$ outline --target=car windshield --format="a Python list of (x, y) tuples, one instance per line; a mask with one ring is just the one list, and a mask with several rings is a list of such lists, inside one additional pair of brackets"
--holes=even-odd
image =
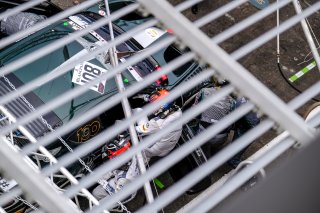
[[(58, 72), (56, 68), (67, 62), (74, 60), (85, 54), (92, 49), (99, 45), (99, 40), (94, 36), (89, 34), (80, 38), (21, 68), (15, 71), (7, 77), (16, 88), (46, 74), (49, 76), (53, 73)], [(74, 88), (80, 86), (106, 72), (112, 68), (110, 64), (103, 65), (101, 59), (101, 55), (84, 62), (74, 67), (75, 68), (46, 83), (33, 90), (33, 93), (38, 97), (28, 101), (35, 107), (48, 102)], [(59, 39), (77, 30), (75, 22), (71, 20), (65, 20), (52, 26), (46, 28), (12, 45), (4, 50), (0, 54), (0, 62), (2, 66), (10, 63)], [(106, 82), (102, 81), (83, 94), (67, 102), (62, 106), (55, 109), (54, 112), (59, 118), (65, 122), (71, 119), (77, 114), (86, 110), (94, 106), (117, 92), (117, 88), (114, 79), (111, 79)], [(153, 71), (153, 64), (148, 60), (144, 60), (134, 65), (129, 67), (123, 73), (124, 82), (127, 85), (140, 80), (149, 73)], [(119, 59), (120, 63), (125, 62), (128, 56), (139, 50), (129, 42), (120, 44), (116, 47), (117, 51), (123, 55)], [(109, 35), (107, 28), (101, 28), (95, 32), (102, 37), (108, 39)], [(84, 16), (78, 15), (84, 20), (88, 21)], [(117, 37), (120, 33), (115, 31)]]
[[(163, 55), (165, 60), (167, 64), (168, 63), (172, 61), (178, 57), (182, 55), (182, 53), (177, 50), (173, 45), (169, 45), (171, 46), (168, 46), (166, 50), (165, 50)], [(195, 61), (190, 61), (188, 62), (174, 70), (173, 73), (177, 76), (179, 76), (185, 73), (191, 66), (194, 62)]]

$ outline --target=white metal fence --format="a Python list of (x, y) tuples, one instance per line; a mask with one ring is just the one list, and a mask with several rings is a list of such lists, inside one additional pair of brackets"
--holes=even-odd
[[(250, 165), (237, 173), (230, 173), (234, 178), (228, 181), (225, 176), (197, 197), (192, 203), (185, 206), (179, 211), (204, 212), (211, 209), (287, 150), (295, 146), (303, 146), (315, 137), (316, 133), (315, 127), (320, 123), (319, 115), (315, 115), (307, 124), (296, 111), (320, 93), (320, 84), (316, 83), (289, 102), (285, 103), (238, 62), (243, 57), (247, 55), (300, 22), (302, 26), (315, 61), (319, 63), (319, 55), (305, 18), (316, 14), (320, 7), (319, 1), (300, 11), (298, 0), (285, 0), (274, 2), (262, 10), (257, 10), (254, 14), (211, 38), (204, 34), (199, 28), (244, 4), (248, 4), (246, 0), (231, 1), (193, 22), (187, 19), (182, 12), (202, 1), (198, 0), (185, 1), (175, 7), (165, 0), (139, 0), (88, 26), (74, 32), (19, 59), (1, 67), (0, 72), (3, 79), (11, 88), (10, 92), (0, 97), (1, 127), (0, 166), (2, 175), (9, 179), (14, 179), (19, 185), (0, 195), (1, 212), (11, 200), (18, 200), (25, 203), (30, 209), (52, 212), (81, 212), (80, 207), (89, 212), (109, 211), (117, 202), (124, 211), (130, 211), (120, 201), (143, 187), (148, 202), (139, 208), (138, 212), (155, 212), (162, 209), (184, 193), (195, 184), (218, 168), (234, 155), (271, 129), (276, 129), (279, 135), (268, 144), (268, 150), (264, 148), (250, 159)], [(23, 95), (69, 71), (79, 64), (96, 56), (97, 58), (107, 50), (122, 43), (143, 30), (154, 26), (173, 29), (173, 35), (164, 39), (132, 56), (106, 73), (82, 86), (71, 90), (35, 109)], [(47, 75), (39, 76), (21, 87), (16, 88), (6, 76), (90, 32), (137, 9), (143, 14), (152, 14), (154, 18), (118, 36), (114, 40), (106, 42), (72, 61), (54, 69)], [(220, 151), (202, 165), (164, 191), (158, 196), (153, 195), (149, 182), (175, 164), (209, 139), (223, 130), (252, 110), (259, 113), (262, 119), (260, 124)], [(146, 169), (139, 153), (175, 128), (190, 121), (214, 103), (232, 93), (246, 97), (251, 101), (232, 112), (221, 120)], [(178, 99), (183, 93), (195, 87), (213, 76), (220, 80), (227, 79), (231, 84), (224, 87), (213, 97), (202, 102), (195, 108), (184, 111), (182, 117), (161, 131), (139, 141), (134, 128), (134, 123), (151, 113), (165, 103)], [(88, 112), (60, 127), (52, 127), (43, 116), (54, 109), (84, 93), (103, 79), (106, 80), (116, 78), (120, 92), (95, 106)], [(170, 95), (150, 105), (146, 105), (141, 113), (132, 115), (127, 99), (147, 87), (161, 77), (192, 59), (198, 60), (201, 65), (206, 64), (208, 68), (172, 89)], [(138, 83), (125, 88), (121, 83), (121, 71), (175, 42), (177, 46), (188, 47), (191, 51), (170, 62), (159, 71), (151, 73)], [(118, 192), (107, 198), (99, 201), (91, 194), (90, 187), (100, 179), (103, 174), (116, 169), (131, 159), (137, 154), (141, 175)], [(126, 117), (123, 121), (107, 128), (88, 142), (74, 148), (70, 147), (62, 136), (73, 130), (120, 103), (122, 104)], [(293, 3), (296, 14), (250, 42), (229, 54), (217, 45), (271, 14), (276, 17), (279, 9)], [(129, 128), (133, 146), (114, 160), (107, 161), (93, 171), (82, 157), (100, 147)], [(43, 28), (99, 2), (98, 0), (87, 0), (25, 30), (0, 40), (0, 47), (4, 48), (8, 45)], [(8, 108), (8, 104), (19, 97), (28, 106), (29, 112), (18, 118)], [(35, 137), (28, 129), (27, 123), (36, 119), (49, 130), (43, 137)], [(57, 159), (45, 147), (58, 140), (70, 151)], [(0, 20), (43, 2), (38, 0), (33, 0), (0, 14)], [(78, 160), (88, 175), (73, 176), (67, 167)], [(56, 186), (54, 180), (58, 177), (68, 180), (63, 186)], [(50, 163), (46, 167), (41, 166), (39, 158), (47, 158)], [(20, 139), (31, 143), (20, 148), (16, 143)], [(19, 129), (19, 137), (15, 134)]]

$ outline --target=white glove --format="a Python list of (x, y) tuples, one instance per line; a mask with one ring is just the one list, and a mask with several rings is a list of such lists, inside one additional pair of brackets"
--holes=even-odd
[(139, 133), (146, 133), (148, 129), (145, 127), (145, 124), (142, 124), (138, 126), (135, 126), (136, 131)]
[(143, 99), (144, 102), (149, 102), (149, 97), (151, 97), (147, 94), (139, 94), (135, 96), (134, 95), (133, 99)]
[(117, 192), (121, 190), (124, 186), (130, 182), (130, 180), (126, 178), (120, 178), (118, 179), (117, 179), (115, 188)]

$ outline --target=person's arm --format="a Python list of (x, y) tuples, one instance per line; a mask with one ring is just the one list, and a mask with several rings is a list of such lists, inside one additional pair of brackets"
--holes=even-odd
[[(260, 123), (260, 119), (255, 112), (250, 111), (250, 112), (245, 115), (236, 122), (235, 125), (236, 134), (235, 138), (237, 138), (239, 137), (252, 128), (256, 126)], [(246, 103), (248, 102), (246, 98), (242, 97), (243, 98), (238, 99), (236, 103), (236, 108), (241, 106), (241, 105)]]
[[(148, 148), (147, 147), (144, 151), (147, 158), (148, 159), (155, 156), (163, 156), (169, 153), (175, 146), (179, 139), (181, 135), (182, 129), (182, 125), (181, 127), (174, 129), (168, 134), (164, 136), (154, 144)], [(173, 122), (180, 117), (181, 117), (182, 113), (179, 109), (178, 111), (170, 115), (165, 119), (164, 120), (162, 124), (159, 128), (161, 129)]]
[(160, 129), (161, 124), (163, 123), (163, 119), (157, 117), (148, 121), (142, 122), (137, 126), (136, 127), (136, 131), (139, 133), (146, 135), (152, 134), (153, 133)]

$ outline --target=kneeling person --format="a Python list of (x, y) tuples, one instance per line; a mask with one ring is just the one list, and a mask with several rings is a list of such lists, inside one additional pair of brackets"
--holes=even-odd
[[(143, 135), (149, 135), (157, 132), (169, 125), (176, 120), (182, 116), (182, 112), (180, 108), (174, 103), (167, 103), (162, 106), (150, 116), (150, 120), (139, 122), (139, 124), (136, 128), (137, 132)], [(164, 136), (151, 146), (142, 151), (147, 162), (153, 157), (161, 157), (166, 155), (174, 148), (180, 137), (182, 132), (182, 124), (181, 126), (172, 130), (171, 132)], [(161, 89), (152, 93), (149, 98), (149, 102), (152, 103), (156, 101), (161, 99), (169, 94), (168, 90)]]

